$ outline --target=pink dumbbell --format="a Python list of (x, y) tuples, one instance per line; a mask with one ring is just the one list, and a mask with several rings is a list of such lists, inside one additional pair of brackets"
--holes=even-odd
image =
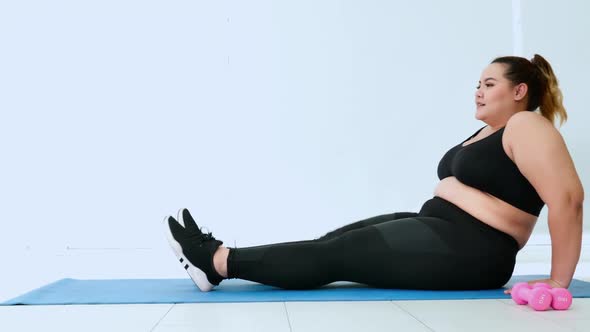
[(534, 310), (540, 311), (544, 311), (548, 309), (551, 305), (552, 301), (552, 295), (548, 288), (542, 287), (531, 288), (527, 282), (521, 282), (515, 284), (512, 289), (511, 294), (512, 299), (519, 305), (523, 305), (528, 303)]
[(552, 296), (551, 307), (556, 310), (567, 310), (571, 305), (573, 300), (570, 292), (565, 288), (551, 288), (550, 284), (544, 283), (536, 283), (532, 288), (543, 288), (548, 289)]

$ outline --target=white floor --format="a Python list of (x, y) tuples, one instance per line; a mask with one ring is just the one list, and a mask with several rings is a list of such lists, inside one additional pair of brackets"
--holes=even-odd
[[(521, 332), (532, 331), (590, 331), (590, 299), (575, 299), (572, 307), (566, 311), (536, 312), (527, 306), (517, 306), (508, 297), (501, 300), (406, 301), (334, 302), (217, 303), (207, 304), (105, 305), (33, 306), (0, 306), (0, 331), (227, 331), (394, 331), (517, 331)], [(519, 254), (515, 274), (547, 274), (549, 270), (550, 249), (541, 238), (536, 244), (533, 240)], [(590, 281), (590, 248), (586, 240), (575, 278)], [(10, 291), (0, 292), (0, 302), (22, 293), (21, 289), (12, 287)], [(68, 259), (64, 259), (64, 265), (74, 260), (85, 261), (91, 253), (71, 254)], [(135, 261), (140, 262), (149, 251), (144, 250), (139, 254), (135, 253)], [(167, 256), (175, 273), (182, 268), (176, 265), (171, 256)], [(53, 280), (64, 275), (52, 274), (43, 278)], [(109, 276), (105, 270), (103, 274), (89, 273), (97, 278)], [(129, 258), (119, 252), (111, 254), (125, 260)], [(47, 282), (42, 278), (38, 278), (37, 288)], [(102, 252), (101, 257), (109, 256)], [(34, 288), (29, 285), (26, 290)]]

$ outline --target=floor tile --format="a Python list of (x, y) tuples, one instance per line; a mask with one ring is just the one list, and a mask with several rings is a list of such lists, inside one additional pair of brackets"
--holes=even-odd
[(460, 300), (458, 301), (416, 301), (398, 302), (396, 303), (433, 330), (438, 332), (445, 331), (536, 331), (572, 331), (560, 323), (547, 319), (548, 312), (539, 312), (508, 302), (512, 300)]
[(433, 331), (440, 332), (496, 332), (500, 331), (504, 332), (508, 332), (512, 331), (517, 332), (567, 332), (576, 331), (570, 328), (539, 319), (535, 320), (529, 319), (505, 319), (500, 316), (495, 319), (475, 319), (465, 318), (461, 320), (453, 320), (430, 322), (426, 323)]
[(504, 316), (508, 316), (513, 319), (518, 319), (527, 313), (516, 310), (511, 310), (510, 307), (495, 300), (440, 300), (436, 301), (397, 301), (395, 303), (418, 319), (422, 321), (456, 320), (460, 320), (466, 317), (474, 319), (496, 319), (500, 313)]
[[(542, 312), (535, 312), (529, 305), (517, 305), (511, 300), (498, 300), (502, 303), (508, 306), (515, 307), (523, 311), (531, 313), (536, 313), (545, 319), (560, 323), (565, 321), (590, 319), (590, 298), (574, 298), (571, 307), (567, 310), (549, 310)], [(590, 325), (587, 330), (590, 331)]]
[(251, 331), (265, 331), (274, 332), (289, 331), (289, 324), (284, 303), (280, 302), (271, 302), (269, 303), (213, 303), (179, 304), (175, 305), (156, 327), (155, 331), (171, 331), (187, 329), (192, 326), (193, 332), (197, 327), (199, 331), (238, 331), (242, 332)]
[(586, 319), (575, 319), (565, 320), (558, 325), (563, 326), (572, 329), (573, 331), (580, 332), (586, 332), (590, 331), (590, 318)]
[(171, 304), (156, 304), (146, 305), (82, 305), (60, 306), (6, 306), (0, 307), (0, 331), (58, 331), (62, 332), (73, 331), (135, 331), (142, 332), (151, 330), (161, 318), (165, 316), (172, 306)]
[(418, 321), (390, 301), (364, 301), (362, 302), (287, 302), (286, 305), (292, 329), (293, 332), (306, 331), (306, 332), (317, 331), (361, 331), (365, 332), (380, 331), (392, 331), (393, 327), (405, 332), (412, 331), (421, 332), (430, 330)]

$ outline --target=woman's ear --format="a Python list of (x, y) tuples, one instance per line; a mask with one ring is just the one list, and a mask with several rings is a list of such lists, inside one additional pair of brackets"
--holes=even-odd
[(516, 101), (520, 101), (524, 99), (526, 96), (528, 91), (528, 87), (526, 83), (521, 83), (517, 85), (516, 85), (513, 90), (514, 98)]

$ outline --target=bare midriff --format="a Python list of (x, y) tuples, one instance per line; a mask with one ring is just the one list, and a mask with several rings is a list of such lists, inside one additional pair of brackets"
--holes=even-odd
[[(531, 234), (538, 217), (534, 215), (519, 209), (498, 198), (478, 189), (465, 185), (452, 175), (441, 180), (435, 188), (434, 195), (444, 199), (452, 203), (479, 220), (499, 230), (512, 236), (518, 243), (520, 249), (525, 245)], [(503, 141), (503, 146), (508, 158), (513, 159), (511, 152), (506, 141)], [(485, 134), (471, 139), (463, 144), (466, 146), (489, 135)]]
[(479, 220), (499, 230), (512, 236), (518, 243), (520, 249), (525, 245), (529, 238), (537, 220), (537, 216), (530, 214), (511, 205), (487, 193), (461, 183), (456, 178), (451, 176), (440, 181), (435, 190), (435, 195), (444, 199), (452, 203)]

